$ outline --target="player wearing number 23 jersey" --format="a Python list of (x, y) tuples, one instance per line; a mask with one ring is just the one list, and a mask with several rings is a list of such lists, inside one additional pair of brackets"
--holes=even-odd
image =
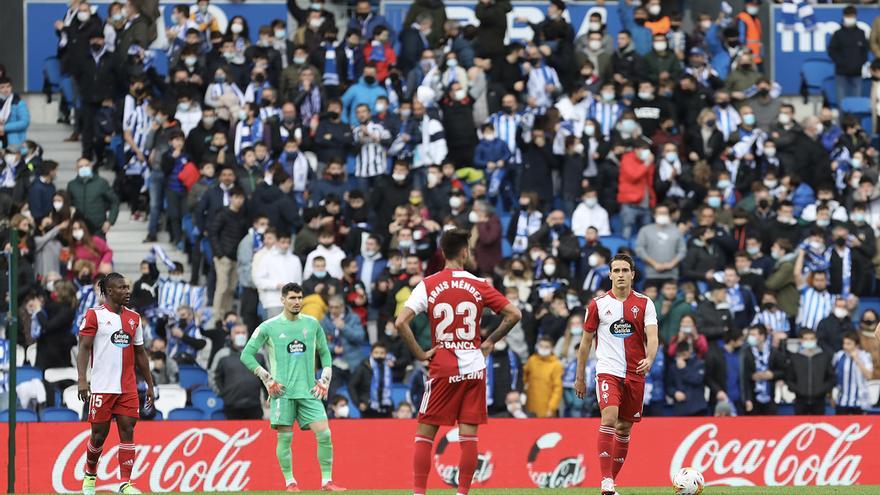
[(451, 425), (457, 421), (469, 424), (484, 424), (487, 418), (485, 388), (485, 359), (481, 351), (480, 320), (485, 306), (498, 313), (510, 302), (490, 284), (466, 271), (448, 268), (426, 278), (415, 287), (405, 305), (415, 313), (427, 313), (432, 331), (432, 347), (436, 347), (437, 351), (430, 362), (428, 372), (429, 376), (419, 413), (419, 420), (428, 424)]

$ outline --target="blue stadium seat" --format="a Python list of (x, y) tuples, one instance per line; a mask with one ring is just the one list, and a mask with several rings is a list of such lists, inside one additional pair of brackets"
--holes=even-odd
[[(39, 421), (37, 413), (35, 411), (28, 409), (23, 409), (19, 408), (16, 412), (16, 423), (24, 423), (37, 422)], [(0, 422), (4, 423), (9, 421), (9, 414), (8, 410), (3, 410), (5, 411), (0, 412)]]
[(208, 376), (206, 371), (199, 366), (191, 365), (180, 365), (179, 370), (179, 384), (182, 388), (187, 389), (195, 388), (199, 386), (208, 384)]
[(223, 400), (216, 395), (213, 390), (207, 389), (197, 389), (192, 392), (191, 400), (194, 407), (198, 408), (205, 412), (206, 415), (209, 415), (215, 411), (223, 409)]
[(16, 368), (17, 375), (16, 376), (16, 384), (20, 384), (29, 381), (33, 379), (43, 380), (43, 373), (41, 369), (30, 366), (21, 366)]
[(880, 314), (880, 298), (872, 297), (864, 297), (859, 300), (859, 304), (855, 314), (853, 316), (860, 319), (862, 315), (866, 310), (871, 309)]
[(406, 396), (408, 389), (407, 384), (392, 384), (392, 400), (395, 406), (395, 407), (402, 402), (406, 401)]
[(210, 413), (210, 419), (213, 420), (225, 420), (226, 418), (225, 413), (221, 410), (215, 410)]
[(71, 409), (63, 407), (50, 407), (41, 411), (40, 416), (41, 421), (46, 422), (79, 422), (79, 414)]
[(862, 116), (871, 114), (871, 103), (869, 97), (846, 97), (840, 104), (840, 108), (842, 112)]
[(156, 413), (152, 420), (155, 421), (161, 421), (165, 419), (163, 414), (161, 410), (160, 412), (157, 408)]
[(609, 236), (602, 236), (599, 240), (601, 245), (605, 247), (609, 250), (612, 255), (616, 254), (620, 247), (631, 247), (630, 241), (620, 236), (614, 235)]
[(205, 419), (205, 413), (201, 409), (194, 407), (186, 407), (174, 409), (168, 414), (168, 420), (176, 421), (177, 420), (201, 420)]
[(834, 76), (830, 76), (825, 78), (822, 83), (822, 94), (824, 95), (826, 103), (833, 108), (837, 108), (839, 104), (837, 100), (836, 80)]
[(809, 94), (819, 94), (824, 93), (823, 88), (823, 83), (827, 77), (834, 77), (834, 65), (830, 60), (822, 59), (812, 59), (805, 62), (801, 65), (801, 77), (806, 84), (807, 90)]
[(619, 214), (615, 214), (611, 216), (609, 221), (612, 234), (617, 235), (622, 235), (622, 226), (620, 216)]

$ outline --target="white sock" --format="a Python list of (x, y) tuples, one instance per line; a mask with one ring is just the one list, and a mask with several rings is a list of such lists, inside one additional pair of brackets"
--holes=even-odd
[(331, 482), (332, 480), (332, 478), (324, 478), (322, 475), (322, 481), (321, 485), (323, 486)]

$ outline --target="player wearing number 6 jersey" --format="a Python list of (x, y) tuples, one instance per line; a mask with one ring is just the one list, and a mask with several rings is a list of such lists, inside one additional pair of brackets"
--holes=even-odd
[[(477, 464), (477, 425), (487, 423), (485, 357), (492, 352), (495, 343), (505, 336), (521, 317), (521, 312), (489, 283), (465, 270), (470, 256), (469, 231), (455, 229), (444, 233), (441, 242), (441, 249), (446, 259), (446, 269), (426, 278), (416, 286), (398, 317), (396, 323), (398, 331), (415, 358), (420, 361), (430, 360), (427, 380), (419, 412), (413, 464), (414, 468), (414, 495), (425, 495), (434, 438), (440, 425), (458, 425), (460, 450), (458, 495), (467, 495)], [(432, 333), (432, 348), (426, 352), (420, 348), (409, 325), (415, 314), (427, 312)], [(503, 320), (496, 330), (481, 343), (480, 322), (485, 306), (502, 315)]]
[(599, 464), (602, 478), (601, 491), (603, 495), (616, 494), (614, 481), (626, 458), (632, 425), (640, 421), (643, 401), (645, 376), (651, 367), (658, 348), (658, 331), (656, 311), (653, 302), (646, 296), (632, 290), (635, 271), (633, 259), (626, 254), (617, 254), (610, 262), (610, 274), (612, 289), (603, 296), (595, 298), (589, 303), (584, 322), (584, 331), (579, 349), (575, 386), (576, 394), (583, 399), (585, 392), (585, 366), (595, 335), (597, 360), (596, 369), (596, 391), (601, 413), (598, 441)]

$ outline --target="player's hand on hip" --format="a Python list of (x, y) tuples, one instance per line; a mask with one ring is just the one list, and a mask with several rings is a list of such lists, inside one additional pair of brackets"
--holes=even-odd
[(586, 394), (586, 386), (584, 378), (576, 378), (574, 385), (574, 389), (577, 397), (583, 399)]
[(418, 360), (422, 361), (425, 361), (430, 362), (436, 353), (440, 348), (440, 346), (439, 345), (434, 347), (423, 353), (423, 356)]
[(494, 344), (491, 340), (487, 340), (481, 344), (481, 348), (482, 354), (486, 357), (493, 352), (494, 348)]
[(640, 360), (636, 369), (636, 373), (642, 375), (646, 375), (649, 371), (652, 365), (652, 360), (646, 358), (641, 360)]
[(260, 365), (254, 371), (254, 373), (264, 384), (270, 397), (277, 398), (283, 395), (285, 391), (285, 387), (274, 379), (268, 371)]
[(90, 387), (88, 381), (82, 380), (78, 382), (78, 397), (81, 401), (85, 402), (89, 402), (90, 392)]

